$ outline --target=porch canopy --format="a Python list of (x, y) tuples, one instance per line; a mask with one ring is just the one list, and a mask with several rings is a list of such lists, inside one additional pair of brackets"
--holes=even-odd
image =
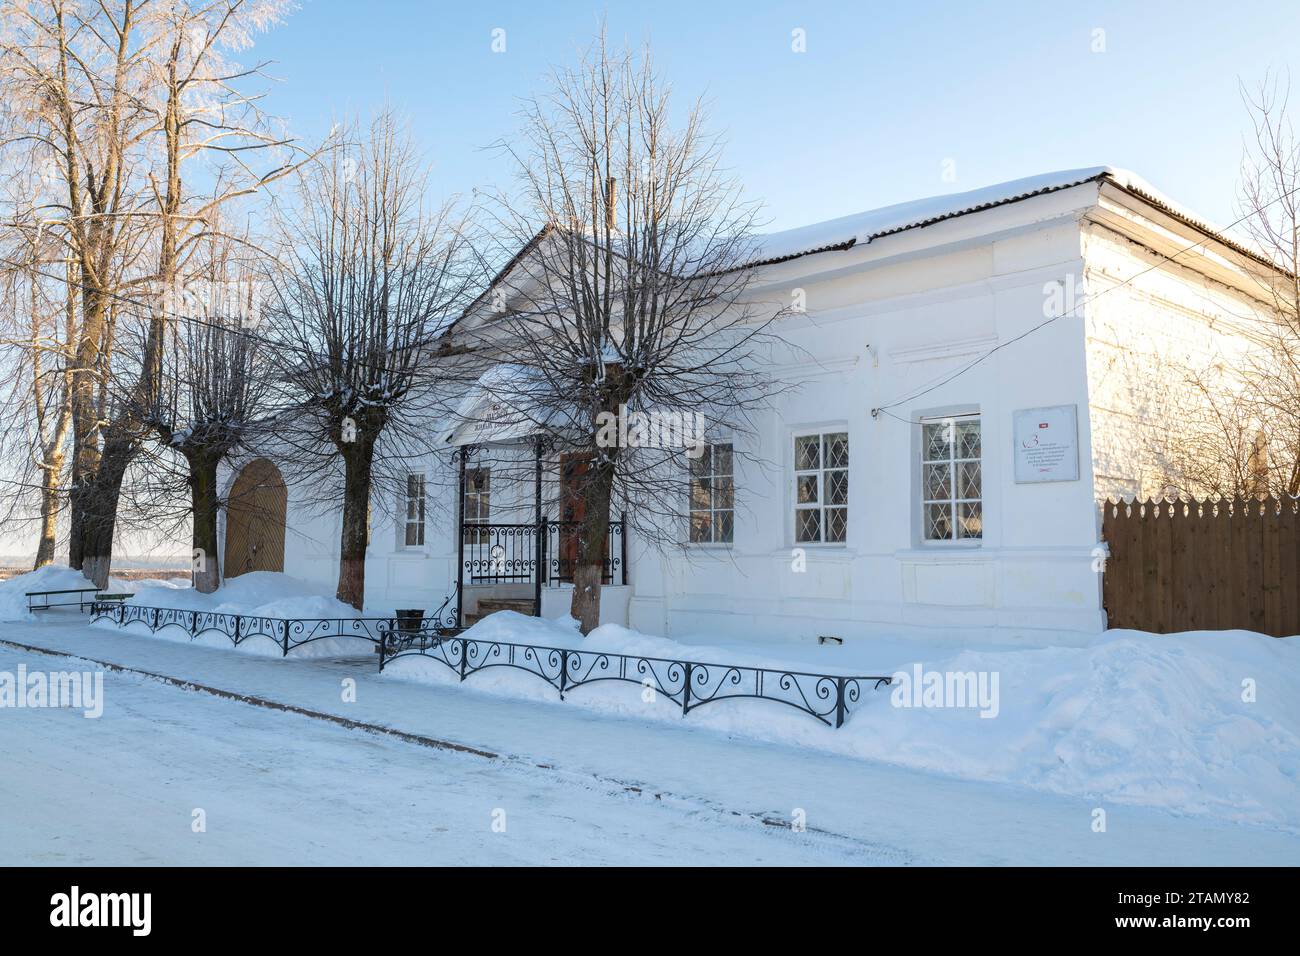
[(446, 443), (458, 447), (473, 445), (513, 443), (553, 428), (564, 419), (564, 413), (545, 400), (549, 390), (537, 370), (516, 363), (501, 363), (484, 372), (458, 405), (455, 426), (445, 439)]

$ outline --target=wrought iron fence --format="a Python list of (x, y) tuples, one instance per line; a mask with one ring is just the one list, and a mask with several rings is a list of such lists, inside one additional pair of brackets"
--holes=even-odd
[(464, 579), (466, 584), (533, 583), (538, 561), (538, 526), (534, 524), (496, 524), (476, 522), (467, 522), (462, 525)]
[[(286, 618), (140, 605), (97, 600), (91, 607), (92, 620), (109, 620), (121, 627), (142, 623), (153, 633), (169, 628), (180, 629), (193, 640), (204, 634), (215, 633), (224, 636), (236, 647), (252, 638), (261, 637), (272, 641), (280, 647), (283, 657), (296, 648), (329, 638), (349, 637), (368, 641), (378, 650), (383, 634), (399, 632), (397, 618), (342, 618), (322, 619)], [(456, 628), (456, 614), (449, 597), (438, 610), (420, 620), (419, 631), (446, 632)]]
[(434, 660), (449, 668), (462, 681), (481, 671), (503, 666), (526, 672), (556, 688), (562, 701), (575, 688), (610, 681), (640, 684), (680, 706), (683, 717), (704, 704), (727, 700), (756, 699), (787, 705), (833, 727), (840, 728), (868, 685), (875, 691), (892, 683), (889, 675), (835, 675), (547, 646), (475, 639), (458, 633), (450, 597), (437, 612), (416, 622), (400, 622), (395, 618), (338, 618), (328, 619), (284, 618), (96, 601), (91, 610), (93, 620), (109, 620), (121, 627), (142, 623), (155, 633), (168, 627), (185, 631), (192, 640), (206, 633), (220, 633), (237, 646), (256, 636), (275, 641), (286, 658), (291, 650), (326, 638), (351, 637), (371, 642), (379, 656), (379, 671), (395, 660), (417, 656)]
[(888, 675), (831, 675), (593, 651), (485, 640), (433, 632), (404, 632), (386, 628), (379, 644), (380, 670), (398, 658), (418, 656), (439, 662), (458, 675), (460, 682), (480, 671), (498, 667), (513, 668), (531, 674), (557, 689), (561, 700), (573, 689), (600, 682), (615, 681), (640, 684), (680, 706), (683, 716), (705, 704), (724, 700), (759, 699), (787, 705), (839, 729), (869, 683), (874, 690), (892, 683)]

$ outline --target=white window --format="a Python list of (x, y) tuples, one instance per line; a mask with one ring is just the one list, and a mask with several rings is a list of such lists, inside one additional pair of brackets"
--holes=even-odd
[(979, 540), (982, 536), (982, 476), (980, 419), (978, 415), (964, 415), (922, 422), (922, 455), (921, 474), (923, 538), (928, 541)]
[(794, 520), (795, 540), (799, 543), (844, 543), (847, 537), (849, 440), (847, 432), (837, 431), (794, 436)]
[(734, 496), (733, 447), (729, 442), (705, 445), (700, 458), (690, 460), (689, 502), (690, 534), (690, 543), (732, 543), (734, 530)]
[(405, 497), (405, 515), (404, 546), (409, 547), (422, 547), (425, 542), (425, 513), (426, 509), (425, 486), (425, 476), (420, 474), (408, 474)]

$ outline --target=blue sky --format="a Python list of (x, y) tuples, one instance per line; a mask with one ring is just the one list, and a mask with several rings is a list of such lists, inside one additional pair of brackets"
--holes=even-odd
[[(1296, 59), (1300, 4), (1243, 2), (1123, 3), (780, 3), (665, 0), (652, 4), (578, 2), (510, 3), (306, 0), (286, 24), (258, 40), (255, 56), (271, 58), (277, 82), (266, 105), (307, 139), (322, 135), (335, 115), (369, 111), (386, 99), (408, 115), (446, 194), (505, 182), (509, 171), (484, 147), (515, 129), (518, 99), (542, 88), (548, 65), (573, 61), (606, 14), (614, 39), (650, 40), (659, 66), (679, 97), (706, 96), (714, 129), (726, 135), (726, 158), (750, 195), (762, 201), (770, 228), (790, 227), (904, 200), (965, 189), (1051, 170), (1106, 164), (1132, 168), (1178, 201), (1221, 224), (1235, 218), (1235, 186), (1246, 124), (1237, 79), (1255, 84), (1269, 68), (1286, 71)], [(791, 30), (806, 30), (807, 52), (791, 52)], [(505, 29), (506, 52), (491, 52), (492, 29)], [(1096, 30), (1104, 31), (1104, 52), (1094, 52)]]

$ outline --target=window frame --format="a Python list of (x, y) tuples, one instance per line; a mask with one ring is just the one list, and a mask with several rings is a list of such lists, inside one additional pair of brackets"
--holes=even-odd
[[(918, 419), (917, 485), (918, 540), (921, 546), (940, 549), (981, 547), (984, 541), (986, 512), (984, 489), (985, 467), (983, 421), (982, 411), (976, 409), (950, 413), (922, 415)], [(947, 424), (955, 427), (964, 422), (975, 422), (978, 428), (979, 440), (979, 454), (976, 458), (959, 456), (957, 435), (949, 444), (949, 456), (944, 459), (932, 459), (928, 457), (926, 430), (928, 426)], [(928, 536), (927, 506), (935, 504), (949, 504), (950, 535), (942, 538)], [(927, 486), (927, 473), (929, 468), (936, 465), (947, 465), (949, 493), (945, 498), (930, 498)], [(960, 505), (979, 504), (980, 533), (974, 536), (960, 536)], [(972, 462), (978, 465), (978, 497), (961, 496), (960, 466)]]
[[(798, 429), (790, 432), (787, 447), (790, 451), (790, 505), (787, 509), (787, 514), (792, 522), (790, 537), (794, 547), (819, 547), (846, 548), (849, 543), (849, 512), (851, 501), (851, 434), (847, 423)], [(800, 439), (814, 437), (818, 437), (818, 468), (799, 468), (798, 453)], [(847, 459), (842, 466), (828, 467), (826, 452), (826, 438), (843, 435)], [(819, 513), (818, 524), (819, 539), (814, 540), (800, 540), (799, 511), (815, 511)], [(844, 499), (842, 504), (829, 504), (826, 499), (827, 473), (845, 473)], [(826, 540), (827, 511), (843, 511), (843, 540)], [(801, 503), (799, 499), (800, 477), (816, 475), (816, 501)]]
[[(427, 476), (421, 472), (407, 472), (406, 485), (402, 495), (401, 524), (399, 542), (399, 550), (410, 551), (421, 551), (427, 547), (427, 517), (428, 483)], [(411, 484), (413, 479), (419, 479), (419, 498), (413, 498), (411, 494)], [(409, 542), (410, 531), (413, 527), (418, 528), (417, 543)], [(412, 501), (418, 501), (418, 517), (411, 517)]]
[[(735, 488), (736, 484), (735, 445), (731, 438), (708, 441), (705, 446), (709, 462), (709, 471), (705, 474), (697, 474), (695, 470), (696, 463), (704, 458), (696, 459), (687, 458), (686, 499), (686, 544), (693, 548), (733, 548), (735, 539)], [(698, 541), (693, 539), (694, 519), (695, 514), (708, 514), (711, 536), (709, 541)], [(702, 478), (709, 482), (709, 508), (695, 508), (694, 483)], [(719, 478), (731, 481), (731, 501), (729, 507), (718, 507), (716, 500), (717, 487), (715, 483)], [(717, 471), (715, 449), (724, 446), (729, 450), (730, 467), (726, 475)], [(718, 523), (717, 516), (721, 514), (730, 514), (730, 535), (725, 541), (717, 538)]]
[[(487, 542), (491, 532), (487, 529), (477, 529), (477, 534), (471, 538), (472, 532), (464, 527), (468, 520), (476, 524), (491, 524), (491, 467), (487, 465), (477, 465), (465, 469), (465, 480), (461, 489), (460, 514), (460, 532), (464, 544), (477, 545)], [(477, 516), (472, 519), (468, 518), (466, 514), (471, 492), (471, 482), (481, 475), (487, 479), (483, 490), (473, 492), (475, 499)]]

